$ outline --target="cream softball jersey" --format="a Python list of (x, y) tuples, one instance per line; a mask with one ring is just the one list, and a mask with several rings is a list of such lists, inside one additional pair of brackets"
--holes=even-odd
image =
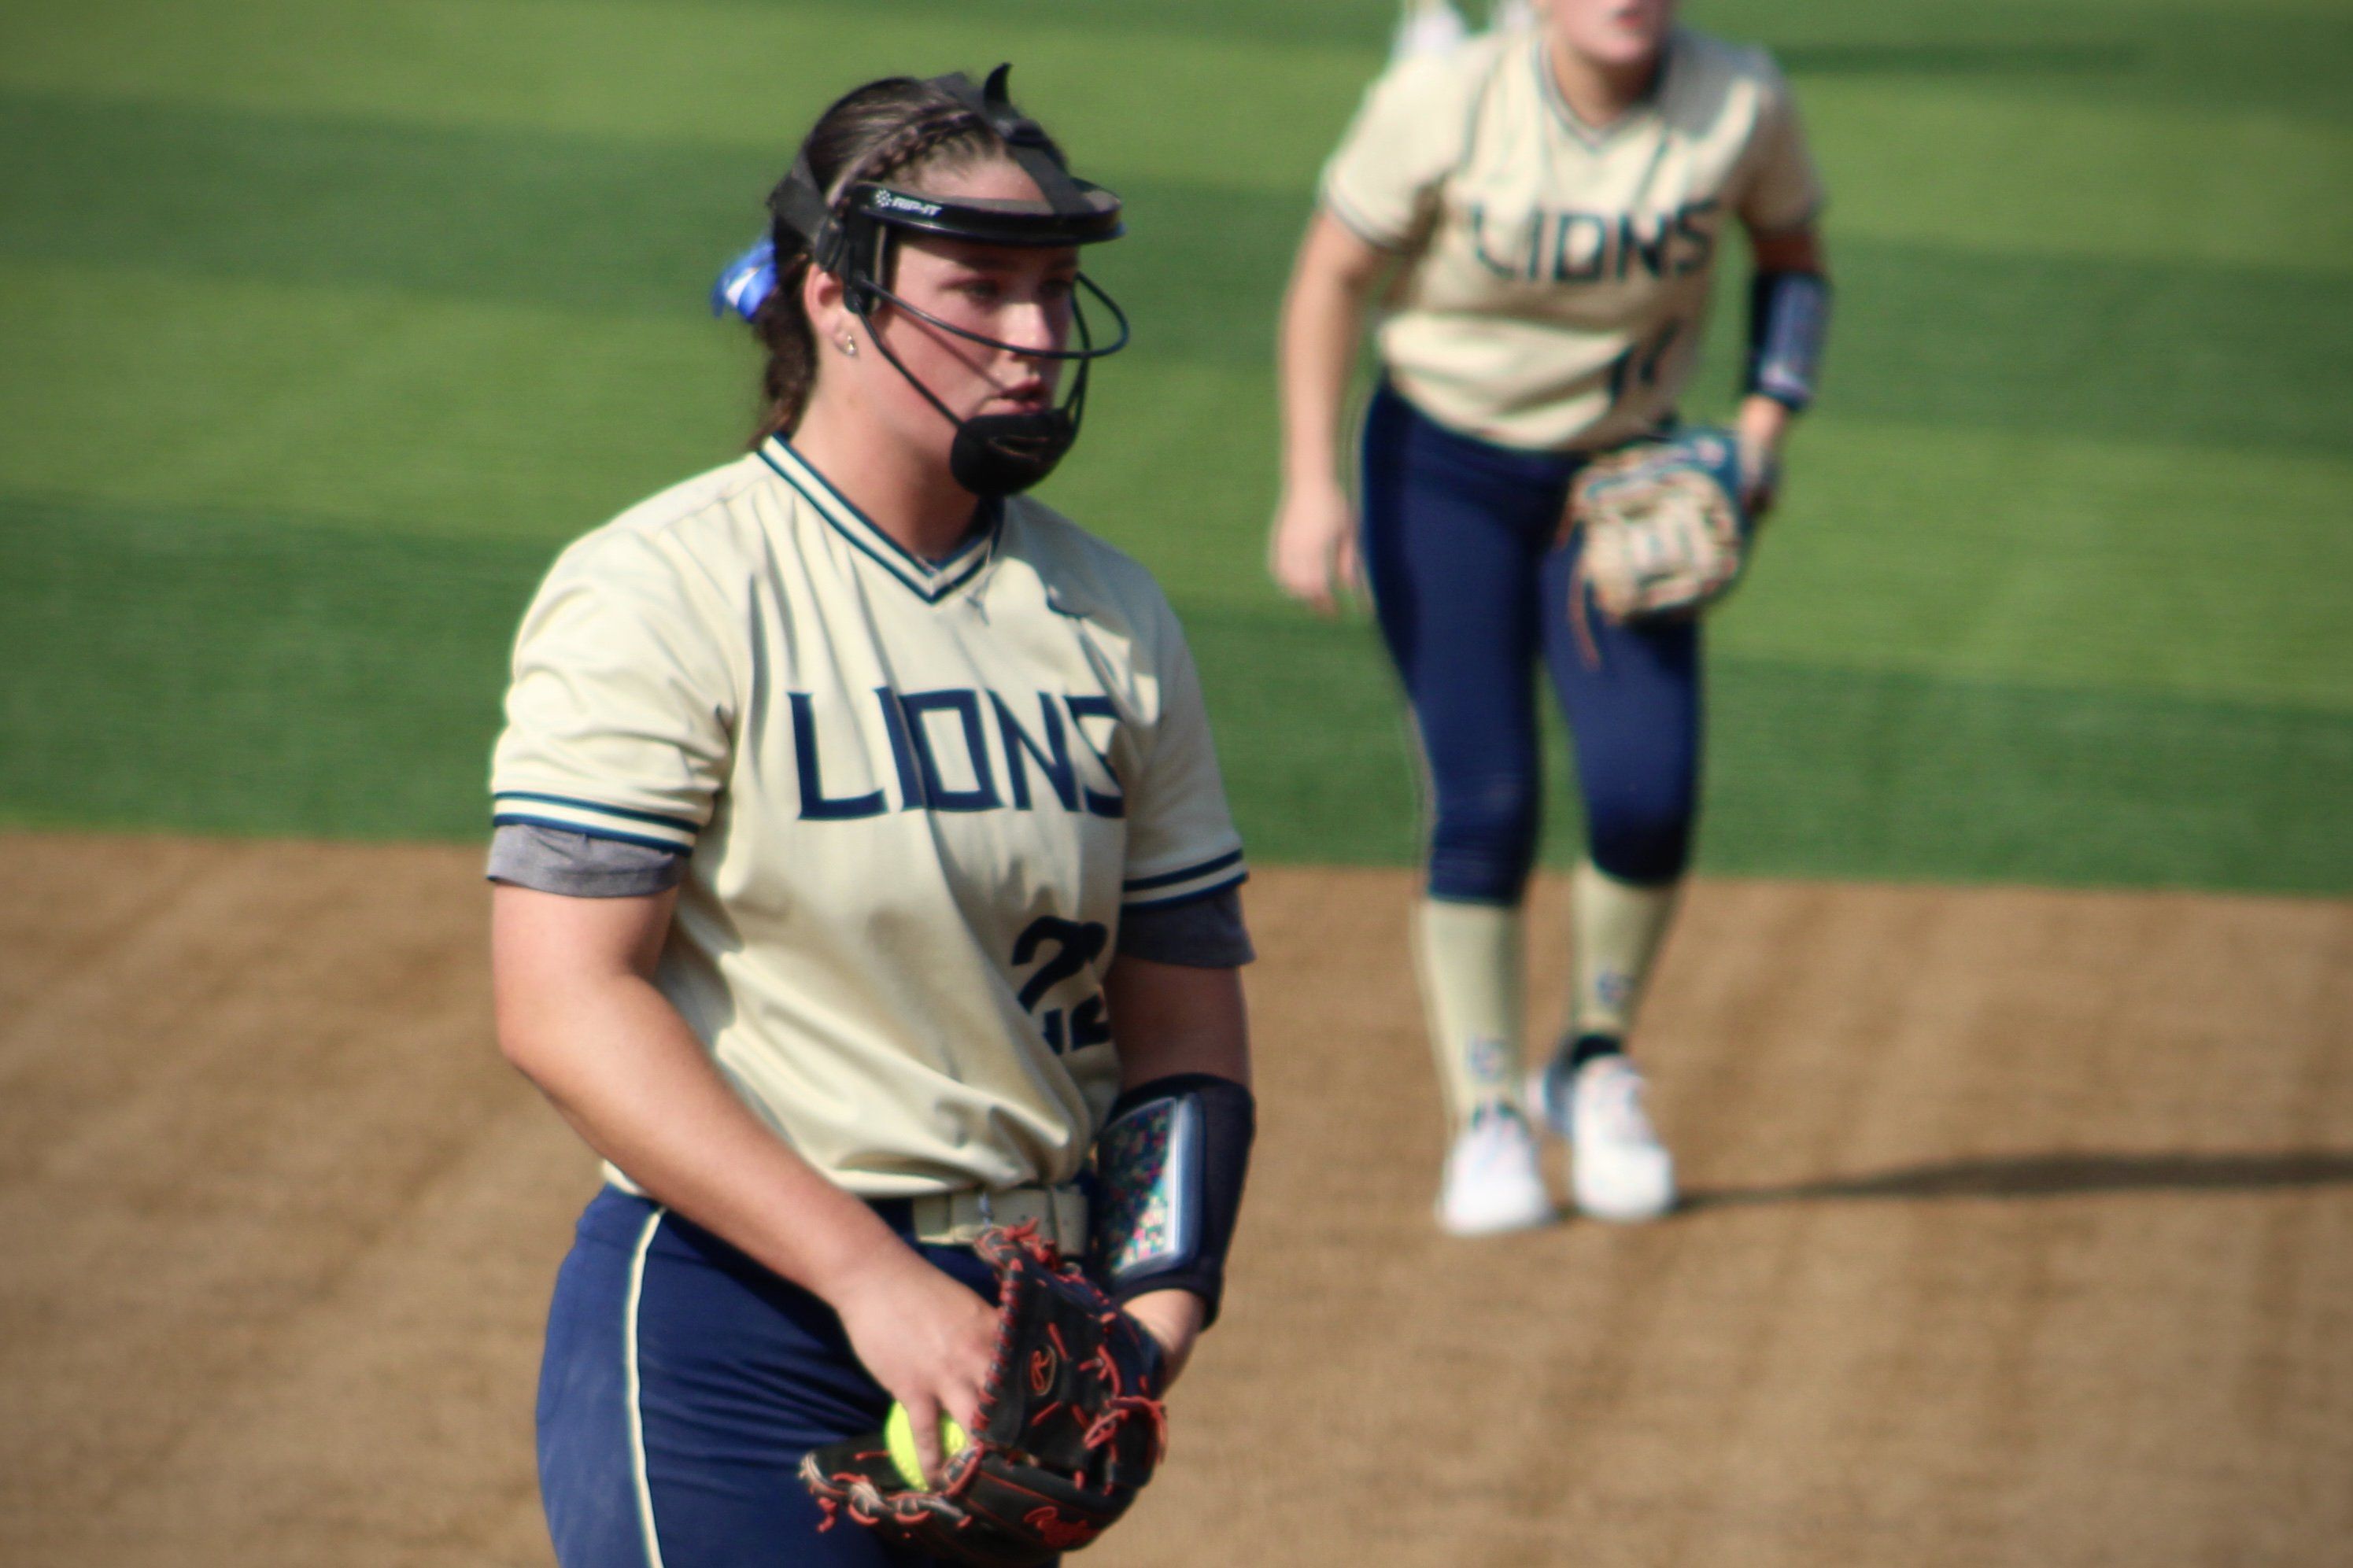
[(649, 500), (568, 549), (522, 622), (492, 782), (498, 823), (533, 823), (689, 852), (674, 923), (656, 978), (736, 1091), (801, 1154), (847, 1190), (871, 1197), (1066, 1182), (1078, 1173), (1119, 1077), (1100, 991), (1124, 910), (1212, 896), (1244, 878), (1191, 658), (1170, 606), (1144, 569), (1033, 500), (1009, 498), (956, 556), (926, 563), (890, 541), (779, 439), (748, 457)]
[(1407, 58), (1376, 82), (1323, 176), (1324, 206), (1371, 245), (1410, 254), (1378, 342), (1398, 389), (1440, 424), (1502, 446), (1547, 450), (1607, 448), (1655, 427), (1672, 411), (1701, 349), (1710, 263), (1736, 216), (1757, 233), (1787, 232), (1810, 223), (1824, 198), (1787, 85), (1767, 53), (1679, 29), (1670, 39), (1653, 94), (1605, 129), (1587, 127), (1558, 93), (1538, 31), (1485, 37), (1443, 55)]

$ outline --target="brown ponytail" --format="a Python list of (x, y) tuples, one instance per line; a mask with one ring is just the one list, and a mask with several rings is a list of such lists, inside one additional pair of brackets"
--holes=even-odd
[[(802, 149), (820, 186), (836, 204), (852, 184), (896, 175), (919, 189), (921, 175), (970, 165), (1007, 153), (1002, 141), (980, 116), (940, 89), (914, 79), (892, 77), (854, 89), (830, 107), (812, 129)], [(818, 347), (800, 297), (810, 259), (805, 238), (781, 224), (775, 226), (776, 286), (753, 316), (753, 329), (767, 353), (762, 379), (764, 407), (751, 443), (755, 447), (772, 435), (790, 435), (805, 410), (818, 376)]]

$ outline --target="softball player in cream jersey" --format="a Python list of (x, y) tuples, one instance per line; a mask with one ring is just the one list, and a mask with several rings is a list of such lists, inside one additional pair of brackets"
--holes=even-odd
[[(1005, 100), (1002, 72), (982, 90), (963, 77), (870, 83), (828, 110), (774, 197), (772, 234), (721, 279), (721, 300), (752, 321), (768, 352), (769, 418), (749, 455), (638, 506), (565, 552), (523, 621), (494, 770), (495, 962), (501, 1044), (607, 1161), (608, 1185), (584, 1215), (551, 1315), (539, 1412), (543, 1493), (564, 1564), (886, 1563), (880, 1539), (850, 1525), (828, 1531), (794, 1469), (809, 1447), (877, 1428), (895, 1397), (928, 1447), (936, 1411), (969, 1425), (994, 1343), (987, 1271), (966, 1245), (986, 1224), (1034, 1223), (1067, 1253), (1085, 1255), (1177, 1365), (1216, 1305), (1251, 1131), (1238, 964), (1250, 956), (1235, 891), (1244, 874), (1189, 654), (1170, 606), (1142, 568), (1018, 491), (1045, 474), (1075, 436), (1094, 338), (1078, 305), (1077, 247), (1118, 235), (1118, 199), (1070, 175), (1050, 143)], [(1174, 1106), (1192, 1142), (1164, 1163), (1094, 1169), (1098, 1133), (1140, 1108)], [(1155, 1202), (1186, 1216), (1176, 1234), (1100, 1234)]]
[[(1698, 357), (1714, 269), (1739, 227), (1752, 254), (1751, 351), (1738, 426), (1744, 504), (1752, 519), (1769, 506), (1782, 435), (1811, 395), (1829, 298), (1814, 226), (1824, 197), (1787, 84), (1766, 54), (1675, 26), (1672, 0), (1550, 0), (1521, 25), (1456, 41), (1429, 3), (1411, 7), (1400, 56), (1372, 89), (1328, 167), (1286, 302), (1282, 351), (1285, 482), (1270, 546), (1272, 573), (1292, 595), (1329, 611), (1335, 584), (1368, 578), (1381, 630), (1411, 705), (1433, 796), (1427, 886), (1414, 940), (1452, 1137), (1437, 1212), (1446, 1228), (1470, 1234), (1541, 1223), (1553, 1214), (1525, 1110), (1521, 1062), (1520, 905), (1537, 840), (1539, 804), (1533, 671), (1544, 663), (1574, 739), (1588, 838), (1573, 882), (1571, 1027), (1534, 1086), (1540, 1118), (1569, 1142), (1571, 1194), (1586, 1213), (1645, 1219), (1672, 1205), (1672, 1162), (1650, 1123), (1625, 1043), (1688, 860), (1700, 755), (1700, 629), (1691, 619), (1617, 623), (1592, 612), (1577, 564), (1581, 537), (1560, 527), (1567, 483), (1590, 456), (1670, 429)], [(1359, 514), (1338, 479), (1338, 427), (1356, 342), (1377, 300), (1382, 379), (1363, 427)]]

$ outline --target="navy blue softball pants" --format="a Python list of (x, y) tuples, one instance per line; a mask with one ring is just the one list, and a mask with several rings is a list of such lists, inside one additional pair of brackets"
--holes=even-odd
[[(832, 1310), (712, 1234), (652, 1203), (607, 1186), (588, 1205), (559, 1275), (550, 1316), (538, 1403), (539, 1465), (543, 1502), (561, 1568), (904, 1568), (931, 1560), (888, 1552), (872, 1531), (847, 1519), (820, 1535), (820, 1512), (797, 1475), (800, 1458), (817, 1445), (881, 1427), (892, 1400), (858, 1362)], [(920, 1249), (936, 1266), (993, 1301), (995, 1275), (968, 1247), (925, 1247)]]
[(1503, 904), (1519, 902), (1536, 850), (1542, 800), (1534, 669), (1541, 658), (1573, 740), (1591, 859), (1620, 880), (1656, 884), (1680, 877), (1688, 861), (1697, 801), (1702, 705), (1696, 621), (1617, 625), (1587, 604), (1588, 653), (1570, 618), (1570, 592), (1581, 536), (1556, 542), (1567, 486), (1582, 459), (1576, 455), (1506, 448), (1441, 427), (1384, 384), (1369, 405), (1362, 444), (1363, 552), (1380, 630), (1414, 714), (1433, 795), (1427, 888), (1434, 899)]

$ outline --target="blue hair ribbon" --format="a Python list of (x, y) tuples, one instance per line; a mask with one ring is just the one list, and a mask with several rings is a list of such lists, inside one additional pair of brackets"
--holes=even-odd
[(711, 290), (710, 304), (714, 317), (733, 312), (749, 322), (777, 286), (777, 272), (772, 237), (765, 237), (723, 268)]

